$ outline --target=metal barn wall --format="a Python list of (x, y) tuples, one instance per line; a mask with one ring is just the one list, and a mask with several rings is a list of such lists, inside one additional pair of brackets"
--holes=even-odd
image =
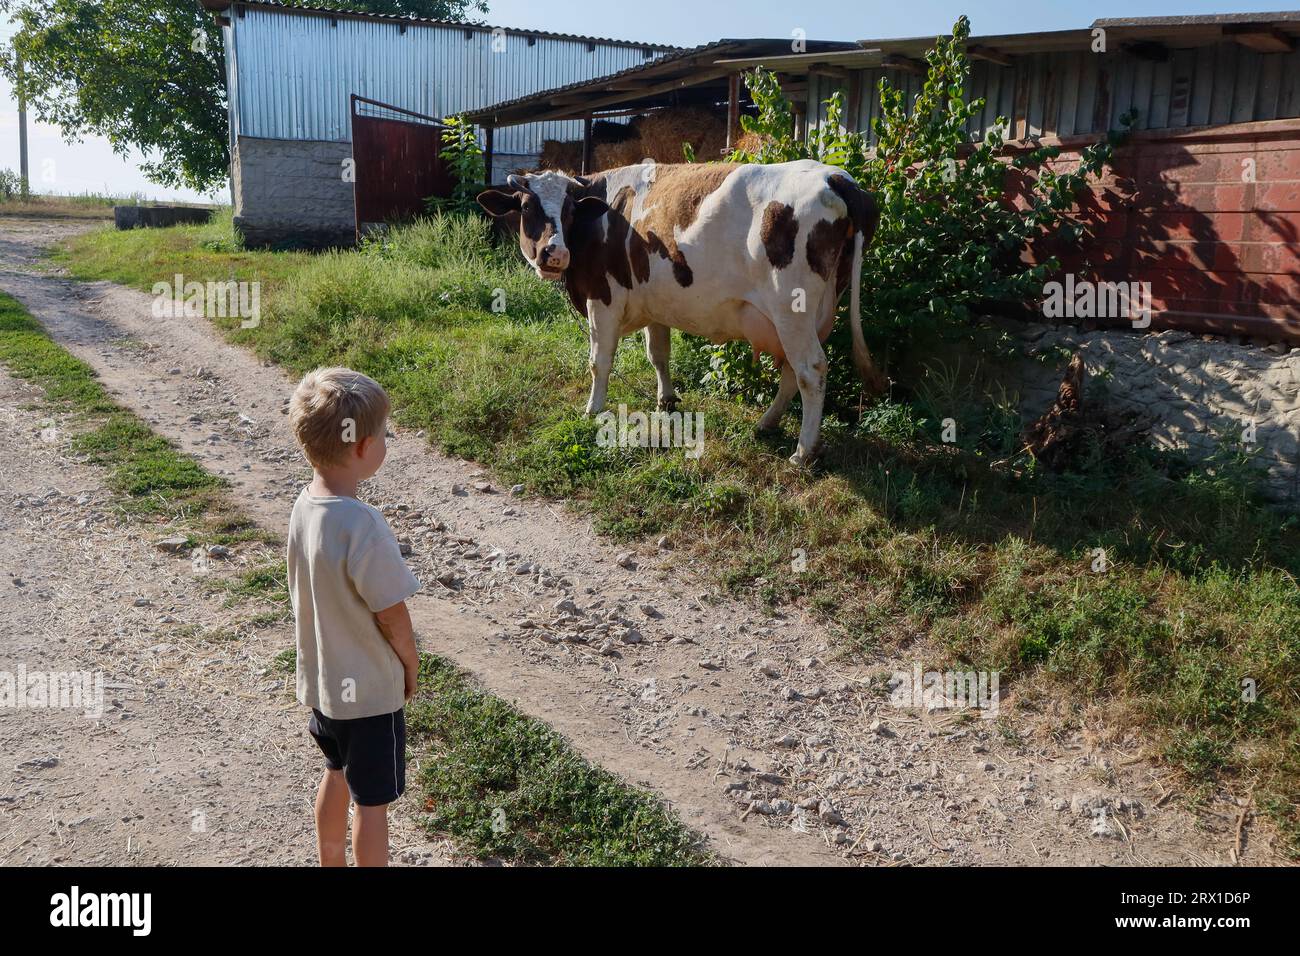
[[(528, 37), (507, 32), (504, 51), (493, 52), (493, 34), (482, 28), (392, 22), (289, 13), (251, 6), (231, 12), (226, 38), (231, 74), (232, 136), (291, 140), (349, 142), (349, 95), (353, 93), (421, 113), (443, 116), (575, 81), (606, 75), (646, 61), (646, 48), (658, 56), (663, 47), (619, 46), (588, 41), (535, 37), (531, 46)], [(536, 154), (545, 138), (572, 139), (581, 137), (581, 122), (537, 123), (498, 131), (495, 146), (498, 153)]]
[[(1300, 117), (1300, 49), (1287, 53), (1259, 53), (1228, 41), (1191, 49), (1171, 50), (1163, 63), (1121, 51), (1099, 54), (1086, 50), (1019, 55), (1009, 68), (982, 60), (973, 60), (967, 90), (968, 99), (984, 98), (986, 108), (970, 126), (972, 136), (979, 139), (1002, 115), (1011, 123), (1010, 138), (1067, 136), (1100, 133), (1117, 126), (1119, 117), (1133, 107), (1138, 111), (1134, 129), (1179, 128)], [(854, 71), (853, 82), (862, 83), (856, 128), (867, 130), (879, 113), (878, 85), (882, 75), (903, 92), (909, 105), (923, 85), (924, 78), (904, 71), (877, 68)], [(825, 121), (825, 100), (838, 89), (849, 99), (847, 83), (815, 73), (809, 77), (809, 122), (815, 126)]]

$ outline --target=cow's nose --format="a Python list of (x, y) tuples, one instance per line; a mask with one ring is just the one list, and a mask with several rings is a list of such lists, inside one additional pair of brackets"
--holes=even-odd
[(567, 249), (562, 247), (548, 246), (543, 250), (542, 259), (542, 263), (549, 267), (561, 270), (567, 268), (569, 261), (569, 253)]

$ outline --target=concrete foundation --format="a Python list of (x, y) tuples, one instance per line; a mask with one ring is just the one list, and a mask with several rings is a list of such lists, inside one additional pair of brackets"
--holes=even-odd
[(353, 245), (355, 230), (353, 187), (350, 165), (353, 150), (348, 142), (302, 141), (238, 137), (232, 164), (235, 227), (242, 232), (246, 244), (253, 247), (318, 248)]
[(147, 206), (132, 205), (114, 207), (115, 227), (120, 230), (139, 228), (159, 228), (185, 224), (204, 224), (210, 220), (214, 210), (208, 207), (188, 206)]

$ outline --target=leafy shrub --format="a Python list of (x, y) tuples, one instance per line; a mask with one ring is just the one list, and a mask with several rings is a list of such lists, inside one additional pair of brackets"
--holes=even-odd
[[(1042, 147), (1004, 159), (1006, 119), (1001, 116), (980, 142), (971, 143), (966, 125), (984, 109), (984, 99), (965, 100), (970, 65), (964, 51), (970, 23), (962, 16), (949, 37), (940, 37), (926, 56), (928, 71), (922, 90), (911, 105), (884, 77), (879, 85), (880, 111), (872, 126), (874, 147), (865, 133), (842, 130), (843, 94), (838, 92), (826, 101), (827, 120), (804, 141), (794, 140), (790, 107), (774, 75), (759, 68), (745, 78), (758, 115), (741, 117), (742, 128), (759, 141), (757, 148), (733, 152), (733, 161), (771, 163), (810, 158), (842, 168), (875, 195), (882, 216), (875, 237), (864, 252), (862, 306), (869, 343), (890, 355), (902, 354), (930, 335), (971, 338), (969, 321), (991, 303), (1022, 303), (1040, 295), (1045, 280), (1060, 267), (1055, 259), (1029, 266), (1019, 256), (1030, 242), (1049, 233), (1077, 241), (1084, 229), (1067, 214), (1077, 194), (1110, 160), (1117, 135), (1083, 150), (1078, 167), (1064, 174), (1047, 165), (1060, 153), (1058, 147)], [(771, 374), (756, 366), (744, 342), (709, 347), (711, 372), (704, 384), (755, 402), (772, 390)], [(833, 411), (857, 407), (861, 391), (852, 367), (847, 322), (840, 321), (826, 345), (830, 366), (826, 407)], [(1019, 184), (1022, 203), (1016, 206), (1005, 198), (1011, 181)]]
[(8, 201), (16, 196), (25, 200), (30, 195), (28, 184), (19, 174), (7, 169), (0, 169), (0, 200)]
[(486, 179), (484, 157), (477, 140), (477, 127), (462, 116), (451, 116), (444, 119), (440, 155), (455, 180), (450, 198), (430, 197), (426, 202), (431, 210), (470, 212), (476, 210), (475, 197), (483, 189)]

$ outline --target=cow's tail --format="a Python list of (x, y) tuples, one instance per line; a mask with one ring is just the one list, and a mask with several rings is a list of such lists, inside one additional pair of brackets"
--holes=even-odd
[(849, 320), (852, 339), (852, 355), (855, 366), (869, 395), (875, 396), (885, 392), (886, 381), (874, 364), (866, 345), (861, 325), (861, 279), (863, 252), (866, 236), (862, 228), (855, 229), (851, 271)]

